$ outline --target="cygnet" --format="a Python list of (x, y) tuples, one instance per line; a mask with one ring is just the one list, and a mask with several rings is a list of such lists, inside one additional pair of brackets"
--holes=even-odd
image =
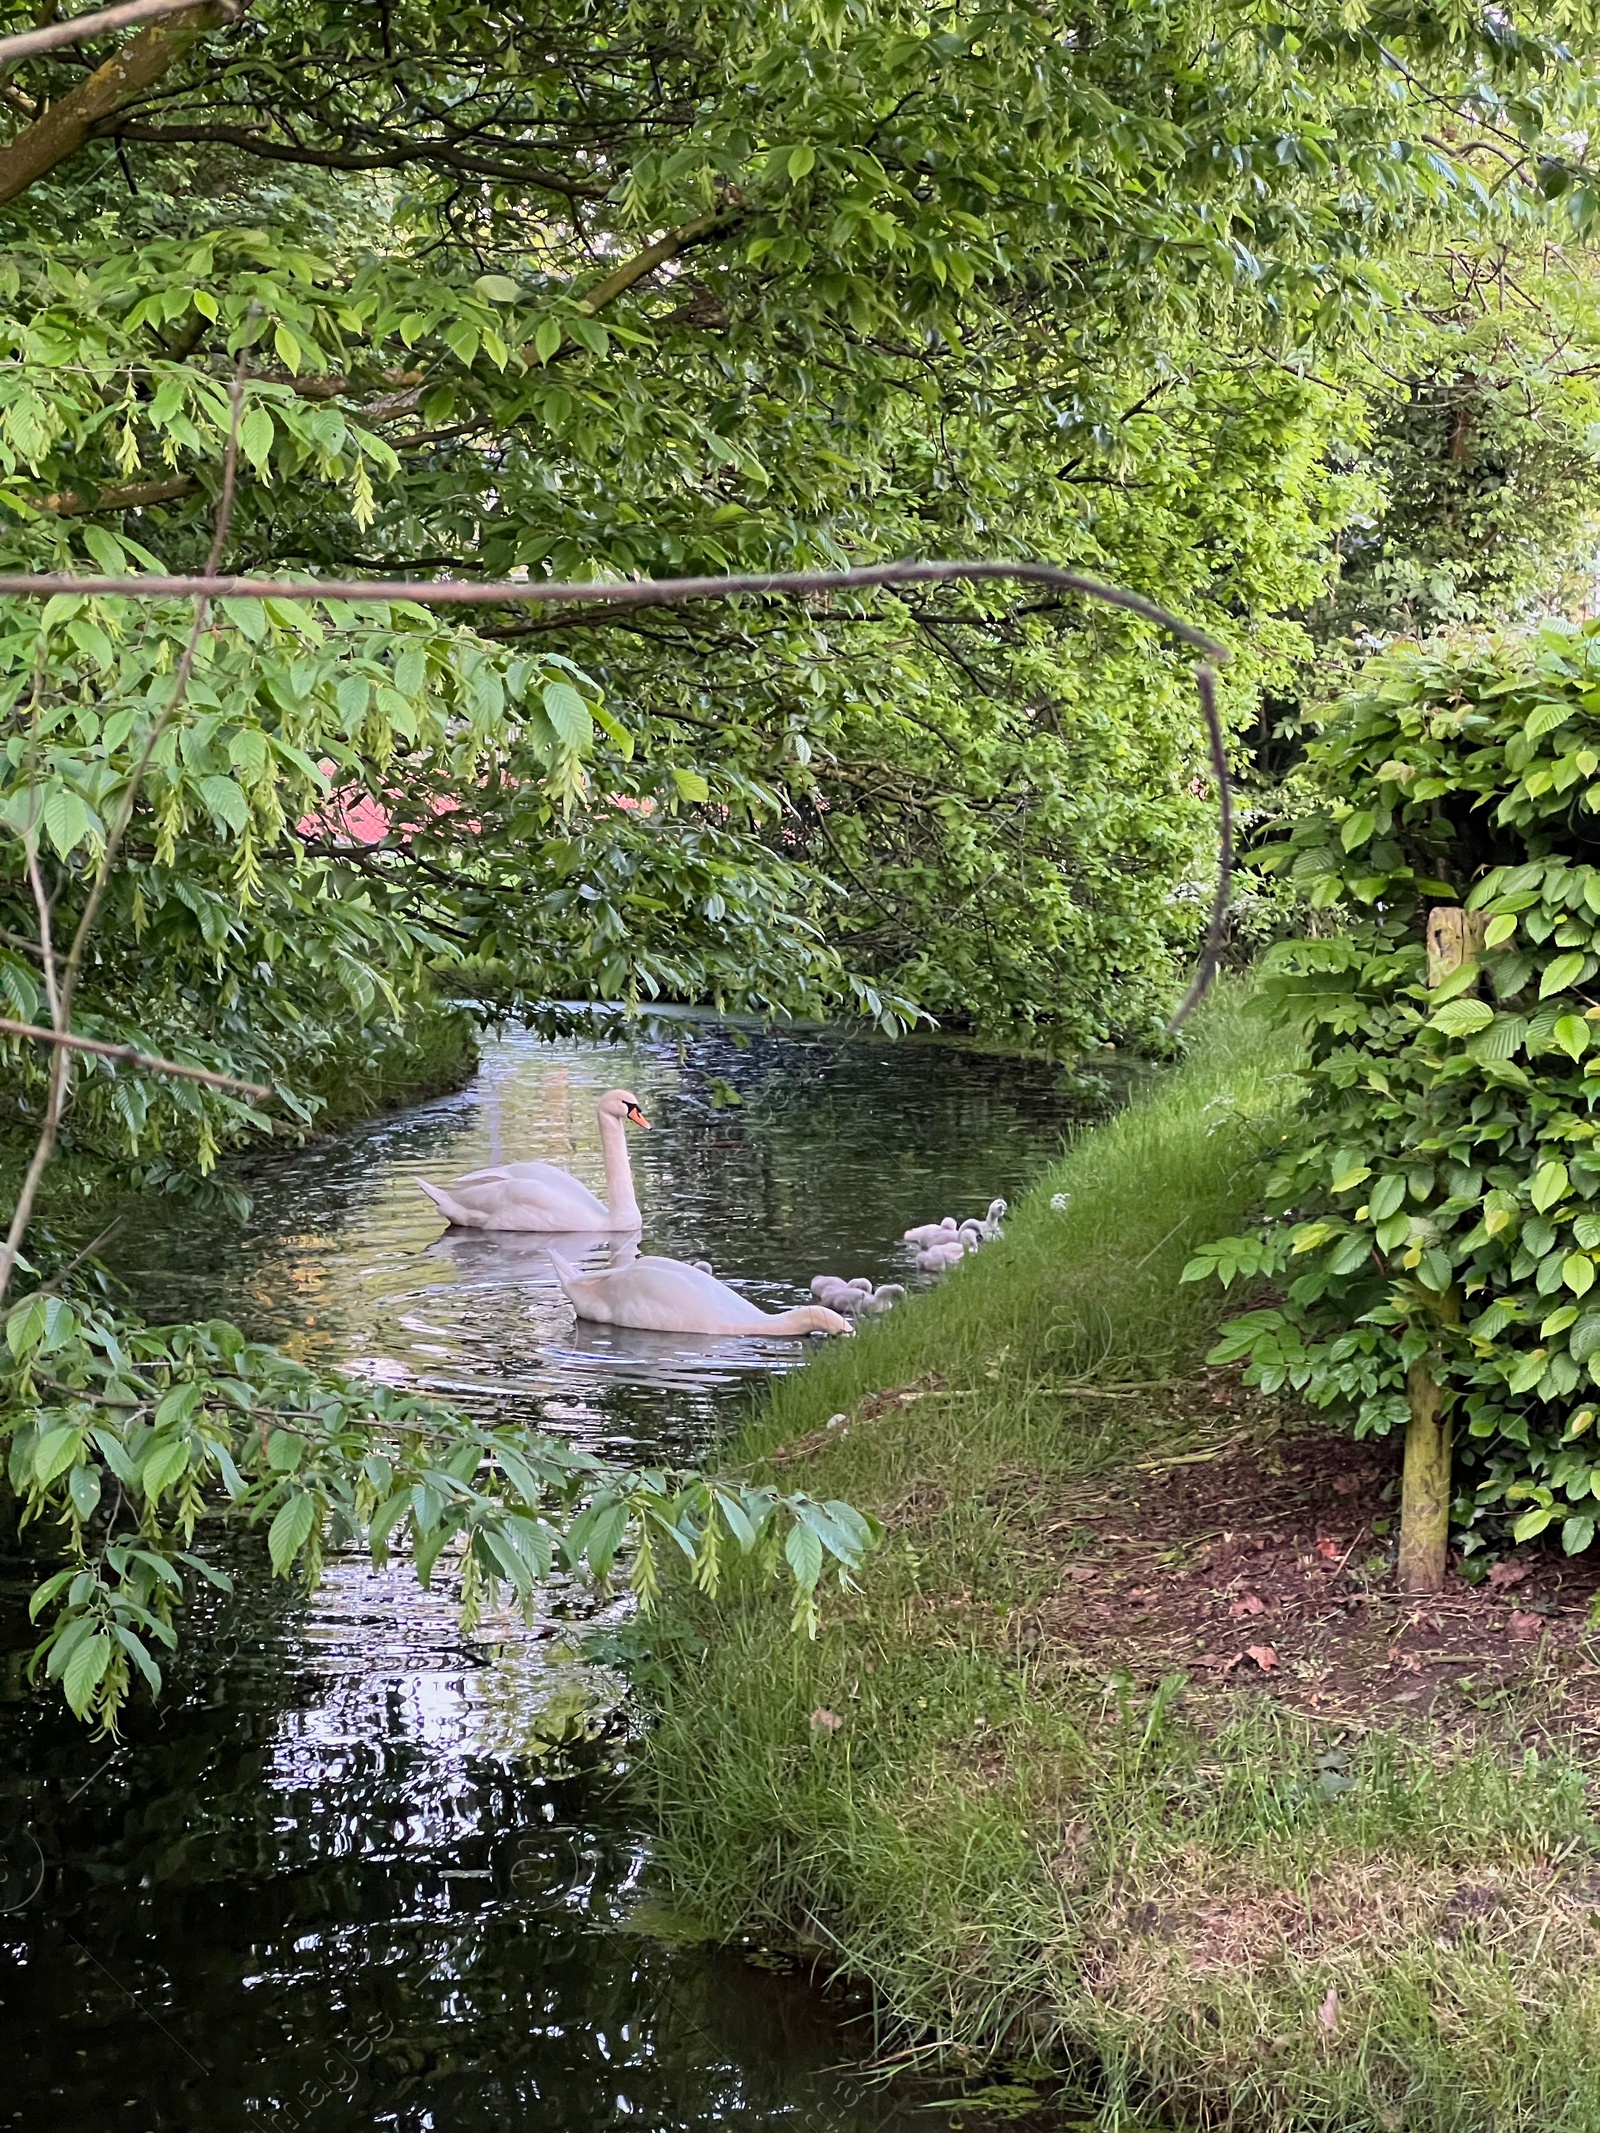
[(824, 1274), (814, 1277), (810, 1285), (813, 1298), (827, 1309), (852, 1317), (858, 1312), (865, 1297), (872, 1293), (872, 1282), (864, 1276), (848, 1281), (833, 1275)]
[(901, 1283), (882, 1284), (861, 1302), (859, 1315), (873, 1317), (885, 1315), (898, 1303), (904, 1299), (906, 1291)]
[(958, 1226), (955, 1216), (947, 1215), (940, 1222), (913, 1227), (903, 1233), (903, 1242), (921, 1248), (930, 1248), (941, 1242), (947, 1242), (957, 1232)]

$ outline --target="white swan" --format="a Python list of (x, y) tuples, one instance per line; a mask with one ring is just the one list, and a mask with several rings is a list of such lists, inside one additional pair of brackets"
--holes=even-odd
[(1002, 1234), (1004, 1218), (1009, 1210), (1007, 1201), (998, 1197), (992, 1200), (980, 1226), (986, 1240), (991, 1240)]
[(853, 1330), (845, 1316), (817, 1305), (802, 1306), (777, 1314), (764, 1312), (725, 1284), (688, 1263), (646, 1254), (626, 1266), (583, 1276), (557, 1252), (548, 1253), (560, 1284), (581, 1319), (639, 1330), (726, 1336), (844, 1334)]
[(545, 1162), (519, 1162), (476, 1170), (443, 1189), (420, 1179), (416, 1182), (453, 1225), (480, 1230), (564, 1232), (584, 1232), (635, 1229), (642, 1225), (626, 1142), (624, 1120), (646, 1129), (649, 1123), (632, 1093), (618, 1089), (603, 1094), (596, 1107), (604, 1158), (609, 1206), (567, 1172)]
[(927, 1248), (948, 1240), (956, 1233), (958, 1225), (955, 1217), (947, 1215), (938, 1223), (916, 1226), (903, 1233), (903, 1242), (921, 1248)]

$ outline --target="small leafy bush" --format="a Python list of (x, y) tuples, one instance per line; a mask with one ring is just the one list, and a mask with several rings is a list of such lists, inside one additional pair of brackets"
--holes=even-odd
[[(1301, 1104), (1266, 1184), (1267, 1221), (1254, 1235), (1218, 1241), (1192, 1259), (1184, 1278), (1267, 1279), (1274, 1300), (1230, 1322), (1212, 1361), (1246, 1360), (1248, 1381), (1351, 1416), (1358, 1435), (1383, 1435), (1408, 1419), (1407, 1372), (1420, 1363), (1443, 1391), (1456, 1438), (1459, 1526), (1510, 1511), (1519, 1541), (1558, 1521), (1569, 1553), (1589, 1546), (1600, 1518), (1600, 1288), (1600, 1118), (1600, 623), (1514, 638), (1399, 647), (1378, 661), (1311, 750), (1324, 804), (1268, 857), (1317, 908), (1337, 908), (1346, 923), (1332, 938), (1283, 943), (1266, 958), (1264, 1006), (1301, 1029), (1309, 1049)], [(1431, 907), (1463, 909), (1468, 958), (1430, 989), (1426, 935)]]

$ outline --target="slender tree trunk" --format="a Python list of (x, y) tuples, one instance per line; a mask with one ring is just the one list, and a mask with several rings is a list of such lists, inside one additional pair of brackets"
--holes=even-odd
[(1398, 1571), (1401, 1590), (1414, 1594), (1432, 1594), (1441, 1591), (1446, 1571), (1451, 1491), (1451, 1428), (1442, 1414), (1443, 1396), (1425, 1361), (1417, 1361), (1408, 1371), (1407, 1388), (1410, 1416), (1405, 1439)]
[[(1398, 1573), (1401, 1590), (1414, 1594), (1434, 1594), (1442, 1589), (1446, 1572), (1451, 1492), (1451, 1425), (1443, 1415), (1444, 1393), (1424, 1360), (1411, 1365), (1406, 1379), (1409, 1414), (1404, 1453)], [(1431, 909), (1426, 932), (1429, 989), (1439, 986), (1464, 963), (1476, 964), (1488, 922), (1485, 913), (1468, 913), (1457, 905)], [(1460, 1302), (1454, 1289), (1439, 1300), (1438, 1316), (1454, 1324)]]

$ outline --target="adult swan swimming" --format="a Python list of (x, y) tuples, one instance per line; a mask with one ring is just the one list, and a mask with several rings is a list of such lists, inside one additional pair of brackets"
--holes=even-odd
[(583, 1276), (553, 1248), (548, 1252), (561, 1286), (580, 1318), (631, 1329), (721, 1336), (847, 1334), (853, 1330), (847, 1318), (819, 1305), (802, 1306), (775, 1314), (764, 1312), (705, 1270), (669, 1258), (645, 1255), (627, 1264)]
[(482, 1230), (566, 1232), (610, 1231), (640, 1228), (641, 1218), (633, 1183), (624, 1121), (647, 1130), (649, 1123), (632, 1093), (617, 1088), (602, 1095), (595, 1109), (603, 1151), (609, 1206), (568, 1172), (545, 1162), (519, 1162), (476, 1170), (443, 1189), (420, 1179), (416, 1181), (452, 1225)]

